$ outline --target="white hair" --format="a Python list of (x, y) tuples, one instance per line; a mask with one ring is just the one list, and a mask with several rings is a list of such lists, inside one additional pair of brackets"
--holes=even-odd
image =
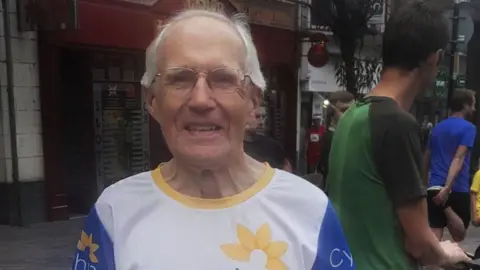
[(158, 73), (157, 66), (158, 57), (157, 53), (165, 38), (167, 30), (174, 24), (189, 18), (200, 17), (206, 17), (213, 18), (226, 23), (236, 30), (243, 42), (245, 47), (246, 55), (244, 71), (251, 79), (254, 85), (263, 91), (266, 87), (266, 81), (261, 71), (256, 48), (251, 35), (246, 16), (242, 14), (237, 14), (229, 18), (224, 14), (217, 12), (204, 10), (190, 9), (181, 12), (170, 20), (159, 32), (156, 37), (146, 50), (146, 57), (145, 72), (141, 81), (142, 86), (149, 89)]

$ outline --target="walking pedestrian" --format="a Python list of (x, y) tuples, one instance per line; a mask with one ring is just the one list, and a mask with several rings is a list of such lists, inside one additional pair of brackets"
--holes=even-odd
[(258, 112), (256, 121), (248, 125), (245, 132), (244, 143), (244, 149), (245, 153), (256, 160), (260, 162), (267, 162), (272, 168), (281, 169), (292, 173), (292, 169), (289, 161), (280, 142), (263, 134), (259, 131), (257, 127), (260, 120)]
[(454, 92), (449, 103), (451, 114), (448, 118), (440, 122), (433, 128), (424, 157), (424, 161), (428, 179), (428, 213), (430, 225), (438, 239), (442, 239), (445, 226), (447, 227), (453, 239), (458, 242), (464, 240), (470, 221), (470, 159), (471, 149), (474, 144), (476, 133), (476, 127), (464, 118), (471, 117), (475, 109), (475, 91), (460, 89)]
[(354, 100), (354, 96), (350, 92), (344, 91), (337, 91), (330, 94), (328, 98), (329, 102), (329, 106), (327, 109), (327, 129), (322, 138), (320, 144), (320, 158), (319, 162), (318, 167), (319, 172), (323, 175), (324, 179), (327, 179), (328, 173), (328, 168), (330, 151), (334, 133), (338, 122), (344, 113), (350, 106)]
[(308, 174), (316, 173), (321, 153), (320, 150), (321, 147), (320, 142), (325, 132), (325, 127), (322, 125), (320, 116), (314, 116), (312, 120), (312, 124), (308, 131), (306, 135), (306, 150), (307, 172)]
[(343, 116), (337, 125), (331, 151), (327, 184), (327, 191), (338, 214), (358, 269), (365, 270), (405, 270), (418, 269), (423, 265), (449, 265), (469, 260), (458, 244), (447, 241), (440, 243), (429, 227), (427, 215), (426, 191), (422, 177), (422, 157), (420, 127), (416, 120), (408, 111), (417, 96), (423, 94), (432, 85), (448, 41), (448, 28), (441, 10), (437, 10), (434, 1), (412, 0), (394, 11), (387, 23), (383, 37), (382, 55), (384, 67), (380, 82), (368, 95), (358, 100)]
[(151, 171), (139, 174), (120, 181), (105, 189), (88, 216), (77, 247), (72, 269), (96, 269), (100, 270), (131, 269), (143, 270), (152, 269), (182, 270), (187, 269), (228, 269), (311, 270), (356, 269), (337, 217), (324, 193), (303, 179), (282, 170), (277, 170), (246, 155), (243, 150), (245, 125), (252, 121), (260, 102), (259, 90), (265, 90), (265, 80), (261, 72), (256, 50), (244, 17), (229, 18), (220, 13), (193, 9), (181, 12), (169, 21), (158, 34), (146, 52), (146, 71), (142, 79), (148, 111), (161, 126), (167, 144), (174, 158)]

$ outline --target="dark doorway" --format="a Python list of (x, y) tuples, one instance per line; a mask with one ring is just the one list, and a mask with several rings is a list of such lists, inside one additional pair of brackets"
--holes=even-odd
[(60, 59), (61, 85), (60, 91), (62, 104), (61, 105), (62, 110), (57, 113), (61, 113), (63, 128), (60, 129), (63, 134), (63, 164), (59, 165), (62, 167), (67, 194), (67, 198), (69, 210), (71, 216), (87, 214), (95, 201), (97, 196), (95, 182), (94, 130), (93, 129), (93, 99), (88, 52), (84, 50), (63, 48), (61, 51)]

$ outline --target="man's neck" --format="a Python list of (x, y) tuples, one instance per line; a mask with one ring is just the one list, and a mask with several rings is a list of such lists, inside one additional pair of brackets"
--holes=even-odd
[(466, 115), (465, 114), (462, 110), (461, 112), (456, 112), (451, 114), (451, 117), (461, 118), (465, 118)]
[(385, 70), (381, 80), (377, 85), (367, 96), (382, 96), (389, 97), (396, 101), (403, 110), (409, 111), (416, 97), (417, 93), (415, 90), (417, 86), (413, 84), (413, 74), (406, 73), (392, 69), (388, 70)]
[(258, 179), (264, 171), (265, 165), (256, 161), (242, 153), (243, 154), (229, 164), (225, 165), (210, 169), (193, 168), (183, 164), (177, 160), (173, 159), (164, 165), (161, 169), (162, 175), (167, 183), (175, 190), (185, 195), (198, 198), (215, 199), (232, 196), (238, 194), (252, 186)]

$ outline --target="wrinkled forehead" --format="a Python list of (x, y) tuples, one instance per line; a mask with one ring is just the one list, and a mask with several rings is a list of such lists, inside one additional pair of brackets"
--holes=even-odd
[(240, 69), (244, 68), (246, 57), (246, 49), (242, 39), (238, 31), (230, 24), (215, 18), (203, 17), (193, 17), (175, 23), (168, 28), (164, 34), (164, 39), (159, 45), (157, 49), (158, 65), (160, 69), (169, 66), (185, 66), (185, 60), (195, 67), (189, 66), (191, 68), (209, 68), (221, 66), (230, 66), (234, 65)]

